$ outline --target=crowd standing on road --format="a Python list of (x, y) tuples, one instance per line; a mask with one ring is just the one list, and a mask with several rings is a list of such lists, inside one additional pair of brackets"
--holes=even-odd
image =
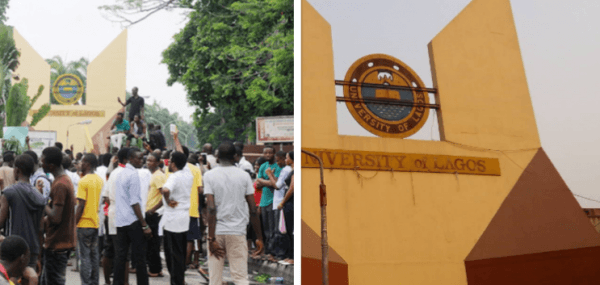
[[(232, 277), (236, 284), (248, 284), (248, 257), (293, 265), (293, 152), (276, 152), (272, 146), (266, 146), (261, 157), (253, 164), (243, 156), (244, 143), (223, 142), (214, 152), (211, 144), (205, 144), (200, 152), (191, 152), (179, 142), (177, 130), (171, 132), (175, 148), (167, 150), (161, 126), (144, 123), (143, 100), (134, 88), (132, 99), (121, 105), (132, 104), (127, 121), (120, 112), (112, 126), (114, 133), (110, 138), (108, 148), (110, 152), (98, 156), (91, 153), (73, 153), (73, 147), (64, 151), (61, 142), (43, 150), (40, 157), (30, 150), (20, 155), (7, 151), (3, 152), (0, 176), (0, 284), (65, 284), (66, 270), (73, 252), (77, 256), (75, 270), (79, 271), (82, 284), (100, 284), (100, 263), (105, 284), (129, 284), (129, 273), (136, 273), (137, 284), (149, 284), (149, 278), (164, 276), (160, 255), (161, 241), (171, 284), (185, 284), (184, 276), (187, 269), (196, 270), (213, 284), (221, 284), (225, 258), (229, 260)], [(208, 262), (208, 273), (201, 267), (200, 260)], [(204, 240), (207, 251), (202, 250)]]

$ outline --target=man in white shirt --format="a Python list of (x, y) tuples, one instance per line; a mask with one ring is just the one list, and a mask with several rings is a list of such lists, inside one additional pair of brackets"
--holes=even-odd
[[(125, 148), (120, 150), (118, 155), (119, 163), (117, 167), (111, 171), (107, 183), (105, 183), (101, 194), (104, 200), (109, 202), (108, 213), (107, 220), (108, 218), (108, 231), (105, 236), (103, 257), (102, 260), (102, 265), (104, 272), (105, 280), (112, 273), (113, 263), (115, 256), (115, 247), (114, 242), (116, 238), (117, 231), (115, 223), (116, 205), (116, 182), (120, 173), (124, 168), (128, 161), (127, 159), (128, 149)], [(128, 274), (125, 275), (127, 278)]]
[(163, 235), (165, 258), (170, 277), (171, 284), (184, 285), (186, 249), (187, 247), (187, 232), (189, 228), (190, 218), (189, 212), (190, 204), (190, 195), (193, 182), (193, 177), (190, 172), (184, 170), (187, 163), (187, 157), (183, 153), (175, 151), (171, 155), (168, 166), (170, 174), (166, 182), (162, 188), (164, 210), (160, 224), (163, 228)]
[(78, 185), (80, 178), (77, 172), (72, 172), (68, 169), (72, 167), (72, 162), (70, 158), (67, 154), (63, 153), (63, 158), (62, 163), (65, 173), (68, 175), (72, 182), (75, 190), (75, 195), (76, 197), (78, 186)]
[(203, 145), (202, 153), (206, 153), (206, 158), (208, 163), (205, 167), (203, 164), (203, 170), (202, 168), (203, 173), (207, 172), (208, 170), (213, 169), (219, 166), (216, 158), (213, 154), (213, 149), (211, 143), (207, 143)]
[(243, 155), (243, 149), (244, 145), (240, 142), (239, 142), (234, 143), (234, 144), (236, 148), (236, 155), (234, 159), (235, 162), (237, 167), (247, 172), (251, 175), (254, 173), (254, 168), (252, 164), (248, 161), (247, 161)]
[(260, 224), (254, 198), (254, 190), (250, 176), (244, 171), (234, 166), (234, 157), (237, 151), (231, 142), (224, 142), (219, 146), (218, 151), (220, 166), (205, 174), (204, 181), (205, 193), (207, 201), (209, 229), (208, 236), (210, 285), (222, 285), (222, 277), (225, 255), (229, 260), (231, 275), (236, 285), (249, 284), (247, 272), (248, 249), (246, 239), (246, 228), (249, 218), (258, 237), (256, 241), (257, 249), (255, 254), (260, 254), (263, 250), (263, 241)]

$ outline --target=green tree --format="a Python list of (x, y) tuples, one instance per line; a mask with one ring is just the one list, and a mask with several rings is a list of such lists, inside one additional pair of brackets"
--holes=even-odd
[[(19, 64), (18, 60), (20, 53), (16, 48), (13, 36), (12, 27), (0, 23), (0, 124), (4, 127), (6, 116), (6, 104), (11, 86), (11, 82), (12, 74)], [(3, 132), (0, 127), (0, 137), (3, 136)]]
[(163, 62), (167, 64), (170, 75), (167, 84), (178, 82), (184, 85), (188, 94), (188, 102), (198, 108), (194, 120), (196, 126), (199, 130), (199, 140), (203, 142), (227, 139), (236, 140), (255, 139), (255, 119), (260, 116), (293, 115), (293, 0), (245, 0), (239, 1), (227, 0), (193, 1), (194, 11), (188, 15), (189, 20), (185, 27), (174, 37), (175, 41), (163, 54)]
[[(73, 74), (79, 77), (82, 81), (85, 88), (87, 85), (87, 67), (89, 64), (89, 60), (83, 57), (76, 61), (72, 61), (67, 63), (59, 56), (55, 56), (50, 59), (46, 59), (46, 61), (51, 67), (51, 82), (50, 86), (53, 86), (55, 81), (60, 75), (67, 74)], [(77, 105), (81, 104), (84, 105), (86, 104), (86, 93), (85, 89), (81, 99), (81, 101), (74, 104)], [(52, 91), (50, 87), (50, 100), (51, 104), (61, 104), (51, 95)]]
[(151, 105), (145, 103), (145, 119), (146, 123), (151, 123), (155, 125), (161, 125), (162, 130), (165, 135), (165, 138), (167, 145), (172, 146), (173, 142), (171, 137), (169, 128), (170, 124), (176, 124), (179, 131), (180, 137), (180, 141), (189, 148), (194, 149), (198, 149), (197, 133), (196, 129), (193, 125), (182, 120), (178, 113), (172, 113), (167, 109), (162, 107), (155, 102)]

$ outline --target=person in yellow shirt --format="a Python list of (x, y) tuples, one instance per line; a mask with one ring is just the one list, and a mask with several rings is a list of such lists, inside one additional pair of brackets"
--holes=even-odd
[(82, 178), (78, 184), (77, 196), (78, 204), (76, 212), (77, 236), (81, 264), (80, 268), (81, 284), (99, 284), (99, 267), (98, 236), (99, 220), (98, 213), (99, 203), (103, 182), (102, 178), (94, 172), (98, 163), (96, 156), (88, 152), (83, 158), (81, 162)]
[(158, 232), (160, 217), (156, 212), (163, 205), (162, 196), (160, 189), (166, 182), (166, 176), (159, 167), (161, 160), (159, 155), (153, 152), (149, 154), (147, 161), (147, 166), (152, 174), (150, 181), (150, 185), (146, 207), (147, 210), (145, 219), (152, 231), (152, 236), (149, 241), (147, 251), (148, 255), (149, 275), (151, 277), (160, 277), (164, 276), (162, 272), (162, 266), (160, 254), (160, 238)]

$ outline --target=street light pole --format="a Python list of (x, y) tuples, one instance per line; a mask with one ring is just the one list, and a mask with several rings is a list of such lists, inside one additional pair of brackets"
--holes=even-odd
[(76, 125), (84, 125), (91, 124), (93, 120), (89, 119), (87, 120), (86, 120), (79, 122), (75, 124), (69, 125), (67, 129), (67, 142), (65, 148), (68, 149), (69, 147), (69, 128)]
[(322, 285), (329, 285), (328, 266), (328, 247), (327, 224), (327, 218), (326, 209), (327, 203), (326, 186), (324, 183), (323, 167), (323, 163), (320, 157), (309, 151), (301, 150), (301, 152), (314, 158), (319, 161), (320, 169), (320, 196), (321, 218), (321, 234), (322, 256)]

